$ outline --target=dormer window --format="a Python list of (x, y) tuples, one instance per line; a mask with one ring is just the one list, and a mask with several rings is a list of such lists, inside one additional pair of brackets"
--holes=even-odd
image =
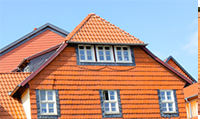
[(97, 61), (100, 62), (114, 62), (113, 57), (113, 51), (111, 46), (96, 46), (97, 57)]
[(79, 57), (81, 62), (93, 62), (94, 60), (94, 49), (92, 45), (80, 45), (78, 46), (79, 50)]
[(131, 55), (130, 48), (127, 46), (115, 46), (115, 50), (116, 62), (131, 62)]

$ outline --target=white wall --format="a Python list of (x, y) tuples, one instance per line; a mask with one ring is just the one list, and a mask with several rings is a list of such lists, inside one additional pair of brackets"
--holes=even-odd
[(22, 103), (24, 108), (24, 110), (26, 114), (27, 119), (31, 119), (31, 111), (30, 102), (30, 98), (29, 89), (27, 89), (21, 96)]

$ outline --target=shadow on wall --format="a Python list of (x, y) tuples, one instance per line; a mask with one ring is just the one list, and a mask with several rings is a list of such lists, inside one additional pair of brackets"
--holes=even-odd
[(4, 109), (4, 107), (0, 105), (0, 118), (5, 119), (12, 119), (13, 117), (8, 113), (6, 109)]
[(198, 12), (200, 12), (200, 7), (198, 7)]

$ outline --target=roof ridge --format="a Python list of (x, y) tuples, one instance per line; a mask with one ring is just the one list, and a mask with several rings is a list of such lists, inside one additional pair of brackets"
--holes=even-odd
[(139, 41), (140, 42), (144, 43), (144, 42), (135, 37), (122, 29), (121, 28), (116, 26), (108, 21), (95, 14), (93, 15), (100, 19), (107, 24), (115, 28), (115, 29), (119, 29), (118, 30), (126, 35), (127, 35), (135, 40)]
[(0, 72), (0, 74), (31, 74), (31, 72)]

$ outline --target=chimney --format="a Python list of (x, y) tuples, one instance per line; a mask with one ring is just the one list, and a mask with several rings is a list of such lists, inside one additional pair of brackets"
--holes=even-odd
[(37, 28), (34, 28), (34, 30), (37, 30)]

